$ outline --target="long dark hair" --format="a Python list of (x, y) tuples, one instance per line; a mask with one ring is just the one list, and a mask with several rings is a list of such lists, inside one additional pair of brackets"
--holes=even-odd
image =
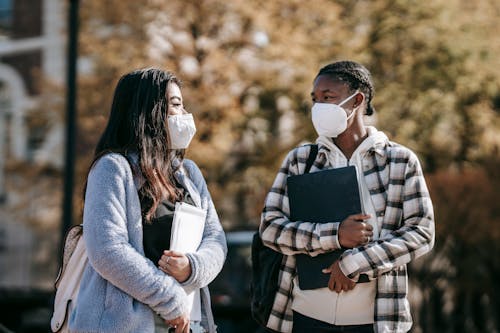
[(110, 116), (106, 127), (96, 147), (92, 166), (102, 155), (112, 152), (128, 155), (132, 151), (138, 154), (138, 165), (145, 182), (139, 191), (143, 216), (149, 221), (160, 202), (165, 199), (175, 202), (182, 198), (182, 194), (177, 188), (173, 174), (175, 170), (172, 162), (175, 157), (183, 158), (184, 150), (174, 151), (170, 149), (171, 145), (168, 133), (167, 117), (168, 111), (168, 105), (166, 93), (169, 83), (176, 83), (180, 88), (181, 82), (173, 73), (157, 69), (149, 68), (131, 72), (121, 77), (115, 89)]

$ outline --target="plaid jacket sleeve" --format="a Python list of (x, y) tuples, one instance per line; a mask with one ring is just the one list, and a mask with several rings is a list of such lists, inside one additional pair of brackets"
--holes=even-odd
[(306, 145), (296, 148), (289, 153), (283, 162), (274, 181), (273, 185), (266, 198), (265, 203), (261, 217), (260, 232), (263, 243), (267, 246), (286, 255), (291, 255), (301, 253), (305, 253), (313, 256), (322, 253), (340, 248), (337, 234), (340, 221), (333, 221), (329, 223), (313, 223), (305, 221), (297, 221), (293, 222), (289, 220), (289, 202), (287, 192), (287, 177), (293, 175), (302, 174), (305, 170), (306, 161), (309, 155), (310, 147)]
[[(431, 250), (434, 243), (434, 216), (432, 204), (419, 161), (414, 153), (403, 147), (393, 148), (385, 163), (374, 163), (375, 172), (371, 173), (370, 170), (365, 170), (365, 178), (369, 184), (371, 191), (380, 193), (385, 200), (385, 212), (376, 212), (383, 220), (381, 234), (378, 240), (367, 245), (345, 251), (341, 258), (340, 265), (341, 270), (350, 278), (355, 278), (357, 274), (365, 273), (372, 277), (376, 277), (405, 264)], [(388, 174), (387, 182), (380, 183), (384, 173)]]

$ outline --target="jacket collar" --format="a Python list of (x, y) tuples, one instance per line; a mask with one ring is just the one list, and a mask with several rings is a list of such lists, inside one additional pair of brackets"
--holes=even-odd
[[(194, 184), (190, 178), (184, 166), (183, 160), (176, 157), (172, 163), (173, 168), (176, 169), (174, 176), (181, 186), (185, 188), (189, 193), (194, 202), (197, 207), (201, 207), (201, 197)], [(144, 182), (144, 179), (140, 173), (140, 172), (134, 173), (134, 181), (138, 191)], [(128, 155), (133, 163), (137, 166), (138, 162), (138, 155), (135, 151), (128, 154)]]
[(191, 179), (185, 167), (183, 162), (176, 157), (171, 165), (178, 170), (175, 171), (174, 176), (181, 186), (182, 186), (188, 191), (196, 206), (201, 208), (202, 206), (200, 193), (196, 189), (195, 185)]
[[(368, 137), (359, 145), (354, 154), (359, 154), (364, 155), (370, 153), (375, 153), (381, 156), (386, 156), (386, 147), (389, 141), (387, 137), (383, 132), (379, 131), (373, 126), (367, 126)], [(336, 146), (331, 138), (323, 136), (319, 136), (316, 141), (319, 147), (319, 151), (324, 150), (323, 153), (328, 154), (343, 154), (340, 149)]]

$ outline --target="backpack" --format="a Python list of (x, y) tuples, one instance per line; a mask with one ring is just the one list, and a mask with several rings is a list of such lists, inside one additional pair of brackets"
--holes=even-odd
[[(273, 305), (276, 293), (279, 287), (278, 283), (280, 270), (284, 255), (264, 245), (258, 231), (253, 236), (251, 251), (252, 265), (252, 273), (250, 290), (251, 294), (251, 313), (254, 320), (261, 326), (266, 327)], [(309, 156), (306, 162), (306, 167), (304, 173), (308, 173), (317, 155), (318, 149), (318, 145), (312, 143)]]
[[(69, 332), (68, 324), (68, 320), (78, 296), (82, 276), (85, 268), (88, 262), (87, 254), (83, 237), (83, 224), (72, 226), (68, 231), (64, 239), (63, 255), (61, 267), (55, 281), (55, 288), (54, 309), (50, 324), (52, 332), (65, 333)], [(127, 160), (134, 173), (134, 165), (127, 155), (123, 155)]]
[(51, 326), (52, 332), (58, 332), (62, 333), (69, 332), (68, 327), (68, 318), (73, 308), (78, 296), (81, 278), (88, 261), (87, 255), (83, 238), (83, 226), (81, 223), (70, 228), (65, 237), (64, 243), (62, 264), (55, 282), (55, 290), (54, 309), (51, 321)]

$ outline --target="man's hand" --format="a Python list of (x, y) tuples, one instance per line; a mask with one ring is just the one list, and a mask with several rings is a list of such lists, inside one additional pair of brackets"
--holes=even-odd
[(163, 254), (158, 263), (160, 269), (164, 272), (170, 275), (176, 279), (180, 283), (184, 282), (190, 277), (191, 273), (191, 268), (189, 260), (186, 255), (180, 252), (173, 251), (169, 250), (165, 250)]
[(351, 290), (355, 287), (356, 283), (351, 280), (347, 277), (344, 274), (341, 270), (339, 265), (339, 261), (337, 260), (328, 268), (322, 270), (323, 273), (330, 273), (330, 277), (328, 285), (329, 289), (338, 293), (342, 291), (346, 291)]
[(178, 317), (171, 320), (165, 320), (166, 324), (170, 326), (175, 328), (175, 333), (189, 333), (190, 331), (190, 320), (189, 315), (183, 315)]
[(373, 236), (373, 227), (369, 224), (364, 221), (369, 219), (372, 216), (365, 214), (355, 214), (348, 217), (340, 224), (338, 237), (340, 245), (345, 248), (352, 248), (363, 245), (367, 244), (371, 240)]

